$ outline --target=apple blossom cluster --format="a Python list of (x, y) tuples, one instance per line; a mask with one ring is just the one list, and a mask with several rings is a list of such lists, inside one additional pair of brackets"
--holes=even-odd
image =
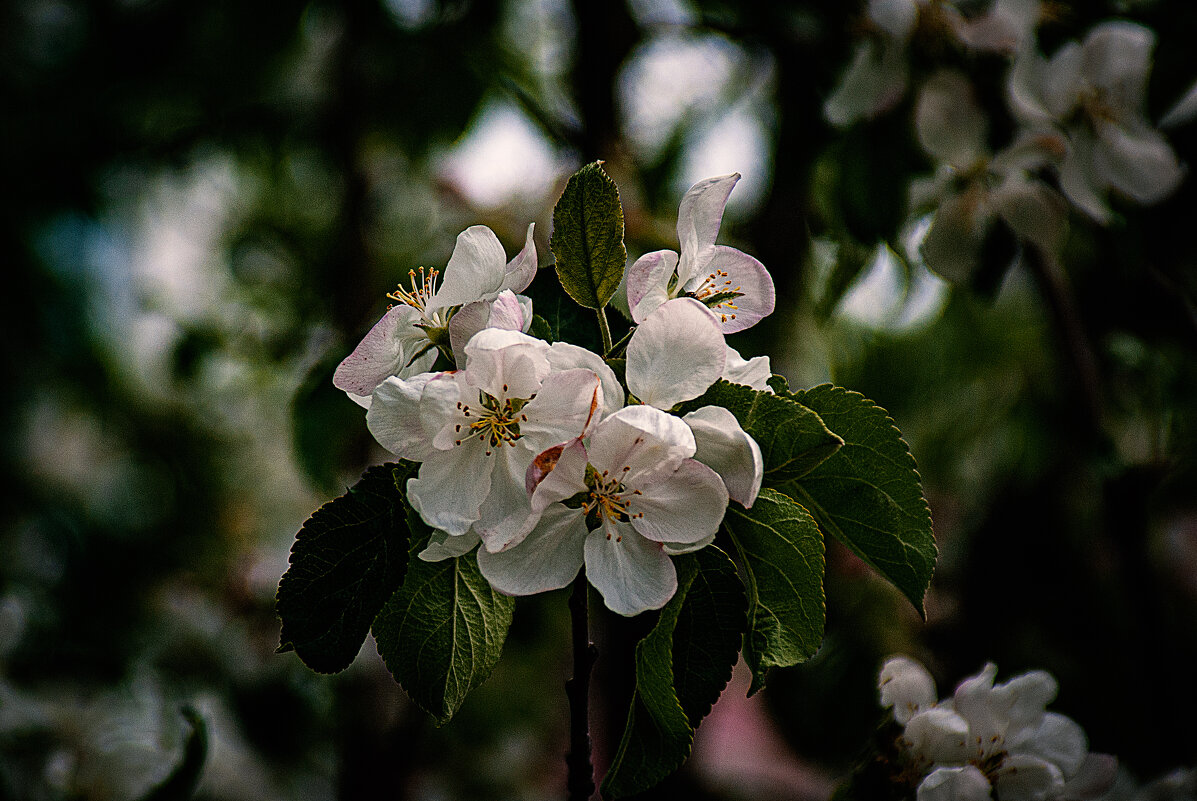
[(670, 556), (698, 550), (713, 541), (730, 499), (750, 508), (761, 486), (763, 465), (759, 447), (727, 409), (709, 405), (680, 416), (671, 412), (678, 404), (698, 397), (720, 378), (768, 392), (769, 364), (765, 356), (746, 360), (725, 342), (725, 335), (751, 326), (774, 309), (774, 286), (763, 264), (736, 249), (715, 244), (727, 199), (740, 175), (734, 174), (699, 182), (682, 199), (678, 220), (679, 253), (660, 251), (642, 256), (627, 271), (628, 301), (636, 326), (627, 341), (622, 382), (602, 355), (566, 342), (548, 342), (529, 333), (533, 319), (531, 300), (521, 294), (537, 274), (532, 225), (523, 250), (510, 262), (492, 230), (477, 225), (462, 232), (444, 272), (422, 270), (390, 297), (396, 302), (336, 370), (334, 384), (367, 409), (367, 426), (382, 447), (420, 467), (406, 485), (407, 501), (434, 533), (419, 558), (432, 562), (477, 551), (478, 569), (496, 590), (509, 595), (526, 595), (567, 586), (582, 569), (611, 609), (626, 616), (661, 607), (675, 594), (678, 579)]
[[(917, 92), (914, 123), (917, 139), (936, 165), (933, 176), (913, 182), (908, 203), (913, 216), (934, 215), (921, 249), (928, 266), (955, 282), (965, 280), (975, 269), (986, 234), (998, 219), (1018, 238), (1046, 254), (1056, 254), (1064, 238), (1070, 204), (1098, 224), (1107, 225), (1114, 216), (1106, 200), (1110, 192), (1145, 206), (1171, 195), (1186, 173), (1162, 132), (1146, 117), (1146, 94), (1156, 36), (1149, 27), (1118, 19), (1095, 25), (1081, 42), (1069, 41), (1048, 58), (1036, 48), (1036, 30), (1047, 14), (1042, 0), (994, 0), (981, 15), (967, 16), (947, 0), (869, 0), (865, 13), (870, 35), (859, 43), (853, 60), (823, 108), (829, 123), (842, 127), (878, 116), (898, 105), (909, 85), (908, 51), (913, 40), (1000, 55), (1010, 62), (1004, 91), (1014, 133), (996, 154), (987, 147), (988, 121), (976, 102), (970, 79), (957, 69), (940, 69), (924, 81)], [(1197, 84), (1160, 120), (1163, 126), (1175, 126), (1197, 116)]]
[(1085, 733), (1073, 719), (1045, 709), (1057, 694), (1057, 682), (1047, 671), (1032, 671), (995, 685), (996, 666), (989, 662), (977, 675), (962, 680), (951, 697), (938, 701), (934, 680), (922, 664), (901, 655), (887, 660), (879, 675), (880, 704), (892, 710), (893, 720), (903, 729), (897, 741), (905, 777), (914, 776), (916, 801), (1046, 801), (1050, 799), (1077, 801), (1101, 798), (1114, 781), (1117, 761), (1110, 755), (1090, 753)]

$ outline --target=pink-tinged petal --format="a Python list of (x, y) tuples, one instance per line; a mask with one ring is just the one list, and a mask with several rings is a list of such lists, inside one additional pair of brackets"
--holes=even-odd
[(1087, 754), (1077, 773), (1067, 780), (1060, 796), (1067, 801), (1094, 801), (1105, 796), (1114, 783), (1117, 776), (1118, 761), (1110, 754)]
[(471, 303), (475, 301), (493, 299), (501, 288), (506, 274), (504, 250), (496, 235), (487, 226), (477, 225), (466, 229), (458, 236), (454, 250), (446, 267), (440, 287), (428, 304), (432, 310)]
[(556, 444), (587, 435), (600, 420), (602, 405), (602, 388), (598, 376), (592, 371), (582, 367), (548, 374), (536, 396), (523, 408), (520, 423), (521, 443), (536, 453)]
[(413, 325), (421, 319), (419, 312), (410, 306), (400, 304), (393, 307), (373, 326), (350, 355), (339, 364), (334, 374), (333, 383), (338, 389), (360, 396), (370, 395), (377, 386), (389, 377), (397, 374), (418, 351), (414, 349), (421, 338), (427, 343), (422, 331)]
[(670, 299), (668, 285), (678, 267), (678, 254), (668, 249), (645, 254), (636, 260), (627, 272), (627, 295), (633, 322), (641, 323), (651, 312)]
[(618, 614), (632, 616), (651, 609), (658, 609), (665, 605), (678, 589), (675, 567), (659, 543), (651, 542), (638, 535), (627, 523), (612, 523), (604, 517), (604, 525), (593, 531), (586, 537), (584, 549), (587, 578), (603, 597), (607, 607)]
[(992, 797), (990, 783), (980, 769), (972, 765), (961, 767), (937, 767), (923, 779), (917, 790), (916, 801), (989, 801)]
[(453, 315), (448, 324), (448, 328), (450, 339), (450, 345), (459, 368), (465, 367), (465, 347), (473, 336), (488, 326), (490, 315), (490, 304), (486, 301), (479, 300), (464, 305)]
[(518, 331), (488, 328), (475, 335), (465, 347), (466, 359), (466, 377), (470, 384), (497, 399), (518, 398), (528, 399), (536, 393), (550, 369), (547, 357), (549, 347), (547, 343)]
[(478, 553), (478, 565), (483, 575), (495, 589), (509, 595), (523, 596), (565, 587), (573, 581), (584, 562), (584, 544), (588, 533), (583, 512), (556, 504), (547, 508), (532, 531), (520, 543), (500, 552), (492, 552), (481, 548)]
[(706, 406), (686, 415), (682, 418), (692, 430), (696, 444), (694, 459), (712, 468), (723, 480), (729, 496), (748, 509), (752, 506), (759, 492), (763, 476), (763, 459), (758, 443), (743, 430), (735, 416), (725, 408), (717, 406)]
[(1022, 754), (1010, 754), (1003, 760), (993, 784), (1000, 801), (1046, 801), (1057, 798), (1064, 786), (1063, 774), (1057, 766), (1036, 757)]
[(428, 525), (454, 536), (464, 535), (478, 518), (481, 505), (489, 493), (491, 486), (491, 459), (484, 457), (484, 445), (478, 438), (472, 438), (448, 451), (436, 451), (430, 454), (422, 464), (417, 477), (409, 480), (407, 486), (408, 498), (414, 508)]
[(906, 657), (900, 656), (887, 659), (880, 672), (878, 684), (880, 695), (880, 703), (883, 708), (892, 707), (895, 721), (904, 726), (916, 713), (932, 708), (937, 700), (935, 682), (929, 672), (919, 663)]
[[(376, 389), (366, 417), (368, 428), (379, 444), (397, 456), (414, 461), (422, 461), (434, 450), (433, 441), (435, 431), (429, 431), (427, 410), (422, 408), (422, 397), (427, 384), (435, 378), (435, 374), (422, 374), (409, 379), (389, 378)], [(456, 386), (451, 380), (446, 381), (433, 382), (450, 393), (456, 394)]]
[(537, 269), (537, 252), (533, 236), (535, 223), (530, 223), (527, 230), (526, 241), (523, 249), (506, 265), (504, 278), (501, 285), (500, 290), (509, 290), (515, 293), (522, 292), (531, 282), (535, 276)]
[(520, 330), (526, 333), (528, 332), (533, 321), (533, 307), (532, 300), (526, 296), (517, 294), (516, 299), (520, 307), (523, 321), (523, 325)]
[(699, 299), (726, 291), (739, 292), (740, 296), (708, 307), (719, 317), (722, 331), (726, 334), (734, 333), (751, 327), (764, 317), (772, 313), (775, 306), (775, 288), (769, 272), (757, 259), (731, 247), (716, 246), (713, 257), (708, 265), (708, 273), (699, 277), (703, 280), (692, 279), (693, 290), (687, 285), (687, 291), (693, 292)]
[(1186, 171), (1179, 162), (1175, 153), (1162, 134), (1144, 124), (1127, 126), (1101, 121), (1097, 125), (1098, 138), (1094, 150), (1094, 168), (1104, 183), (1125, 194), (1141, 204), (1148, 205), (1159, 201), (1175, 191), (1184, 177)]
[(555, 446), (539, 454), (530, 465), (525, 477), (525, 488), (531, 498), (531, 505), (534, 512), (541, 512), (554, 503), (565, 500), (587, 489), (585, 474), (588, 461), (587, 452), (580, 439), (560, 446)]
[(588, 449), (589, 463), (605, 477), (615, 477), (622, 483), (635, 485), (659, 473), (671, 473), (685, 459), (692, 457), (695, 451), (694, 437), (689, 427), (679, 418), (649, 406), (639, 405), (624, 408), (600, 423), (592, 435)]
[(969, 20), (960, 19), (959, 23), (953, 26), (956, 36), (971, 49), (1008, 54), (1020, 52), (1034, 41), (1034, 33), (1042, 11), (1040, 0), (996, 0), (987, 12), (979, 17)]
[(725, 342), (718, 320), (713, 313), (697, 301), (687, 298), (678, 298), (664, 304), (647, 317), (632, 335), (626, 351), (626, 379), (629, 391), (643, 402), (661, 409), (668, 409), (679, 403), (699, 396), (721, 376), (726, 362)]
[(965, 172), (979, 160), (987, 156), (986, 137), (987, 119), (975, 101), (972, 85), (964, 75), (950, 70), (942, 70), (925, 82), (919, 93), (915, 111), (915, 126), (917, 137), (924, 150), (937, 161), (949, 164), (960, 172)]
[(715, 538), (714, 533), (698, 541), (689, 543), (677, 543), (665, 542), (661, 543), (663, 549), (666, 554), (672, 556), (695, 552), (713, 543)]
[(493, 455), (490, 491), (481, 505), (474, 527), (481, 537), (487, 551), (493, 552), (504, 549), (525, 536), (527, 532), (525, 525), (533, 514), (525, 487), (525, 476), (531, 457), (527, 451), (517, 445), (499, 448)]
[[(518, 331), (526, 331), (530, 322), (525, 313), (525, 307), (518, 296), (510, 290), (503, 290), (490, 305), (490, 314), (487, 327)], [(530, 310), (530, 300), (526, 299)]]
[(1088, 743), (1084, 731), (1076, 722), (1064, 715), (1052, 712), (1043, 713), (1033, 726), (1029, 726), (1007, 735), (1006, 748), (1012, 753), (1028, 754), (1049, 762), (1059, 767), (1065, 777), (1073, 776), (1079, 771), (1088, 753)]
[(746, 386), (756, 390), (773, 394), (773, 390), (767, 383), (772, 374), (770, 361), (768, 356), (759, 356), (745, 360), (738, 351), (727, 345), (725, 367), (721, 377), (729, 382)]
[(873, 118), (892, 108), (905, 94), (908, 78), (907, 54), (903, 44), (890, 41), (880, 47), (870, 39), (859, 44), (849, 65), (836, 88), (824, 104), (823, 111), (828, 122), (837, 127), (845, 128), (859, 120)]
[(721, 224), (723, 214), (729, 195), (741, 176), (737, 173), (709, 178), (694, 184), (686, 193), (680, 202), (677, 228), (680, 245), (680, 258), (678, 269), (680, 283), (685, 284), (706, 265), (710, 258)]
[(1092, 29), (1083, 43), (1084, 72), (1093, 86), (1104, 91), (1105, 99), (1117, 109), (1132, 112), (1140, 112), (1145, 101), (1147, 80), (1151, 67), (1151, 54), (1155, 44), (1155, 33), (1146, 26), (1127, 21), (1117, 20), (1101, 23)]
[(603, 400), (601, 413), (605, 417), (624, 407), (625, 400), (624, 390), (611, 368), (600, 356), (586, 349), (564, 342), (556, 342), (551, 345), (548, 358), (553, 371), (562, 371), (573, 368), (584, 368), (594, 371), (599, 377), (601, 383)]
[(700, 541), (716, 533), (726, 511), (728, 500), (728, 493), (723, 481), (713, 469), (693, 459), (685, 459), (672, 474), (658, 476), (652, 481), (639, 482), (629, 481), (627, 487), (641, 494), (625, 495), (632, 526), (640, 535), (657, 542), (683, 543)]
[(950, 709), (942, 707), (932, 707), (913, 714), (906, 723), (903, 736), (915, 754), (928, 761), (946, 764), (963, 762), (975, 755), (973, 745), (975, 738), (965, 717)]
[(417, 555), (419, 559), (429, 562), (434, 562), (465, 555), (475, 548), (482, 541), (477, 533), (471, 529), (466, 534), (458, 536), (452, 536), (442, 531), (434, 531), (426, 548)]

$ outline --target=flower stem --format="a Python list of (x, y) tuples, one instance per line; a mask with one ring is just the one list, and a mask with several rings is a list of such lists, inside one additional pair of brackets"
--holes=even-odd
[(606, 316), (604, 307), (596, 310), (602, 342), (602, 352), (605, 359), (613, 348), (612, 336), (608, 321)]
[(591, 760), (591, 742), (589, 730), (589, 691), (591, 670), (597, 657), (597, 648), (590, 642), (588, 619), (588, 583), (583, 569), (575, 579), (569, 601), (573, 658), (573, 675), (566, 683), (566, 693), (570, 709), (570, 750), (566, 757), (568, 771), (567, 788), (569, 801), (589, 801), (595, 790), (593, 766)]

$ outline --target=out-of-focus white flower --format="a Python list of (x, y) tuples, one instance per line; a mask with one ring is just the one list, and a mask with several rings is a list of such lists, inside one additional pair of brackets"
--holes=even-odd
[(1110, 188), (1145, 206), (1160, 201), (1176, 189), (1186, 172), (1163, 135), (1146, 120), (1146, 87), (1155, 40), (1154, 32), (1142, 25), (1125, 21), (1108, 21), (1094, 27), (1082, 43), (1068, 42), (1049, 60), (1030, 48), (1017, 59), (1006, 87), (1012, 113), (1031, 131), (1063, 131), (1068, 148), (1058, 164), (1061, 191), (1079, 208), (1102, 225), (1108, 222), (1112, 214), (1103, 197)]
[[(368, 427), (379, 443), (398, 456), (422, 463), (418, 475), (407, 482), (407, 497), (428, 525), (456, 539), (474, 530), (493, 550), (507, 545), (529, 515), (524, 473), (535, 456), (550, 446), (582, 436), (597, 422), (603, 402), (602, 382), (595, 371), (583, 368), (553, 369), (549, 344), (517, 331), (484, 328), (465, 345), (466, 369), (438, 374), (425, 373), (406, 379), (391, 377), (377, 387), (367, 416)], [(458, 545), (438, 536), (428, 557), (456, 555)]]
[(663, 606), (677, 590), (676, 572), (664, 546), (687, 550), (707, 544), (720, 526), (729, 499), (723, 481), (710, 467), (695, 460), (696, 442), (690, 427), (679, 418), (647, 405), (628, 406), (598, 424), (586, 445), (579, 439), (541, 454), (528, 471), (532, 513), (525, 538), (498, 552), (479, 550), (478, 563), (483, 574), (498, 590), (517, 596), (566, 586), (585, 563), (587, 576), (613, 611), (628, 616)]
[(438, 269), (410, 271), (410, 288), (400, 287), (388, 296), (397, 303), (375, 324), (351, 354), (336, 368), (333, 384), (363, 406), (375, 388), (390, 376), (409, 377), (429, 370), (436, 359), (437, 346), (448, 348), (460, 359), (463, 347), (476, 332), (488, 327), (526, 331), (532, 320), (530, 299), (516, 294), (526, 288), (536, 274), (537, 258), (533, 236), (534, 224), (529, 224), (524, 249), (508, 263), (501, 243), (491, 229), (482, 225), (473, 226), (460, 233), (441, 282)]
[(633, 321), (640, 323), (667, 300), (684, 296), (694, 298), (715, 312), (723, 333), (731, 333), (749, 328), (774, 310), (775, 290), (770, 274), (758, 260), (734, 248), (715, 244), (727, 200), (740, 175), (735, 173), (700, 181), (688, 190), (680, 204), (677, 227), (681, 252), (662, 250), (642, 255), (629, 269), (627, 275), (627, 294)]
[(915, 114), (916, 133), (922, 146), (938, 164), (934, 177), (913, 182), (910, 190), (912, 210), (934, 209), (934, 217), (919, 249), (929, 268), (955, 283), (966, 282), (976, 267), (987, 232), (998, 218), (1021, 240), (1051, 254), (1059, 248), (1066, 230), (1067, 205), (1057, 192), (1029, 173), (1064, 152), (1063, 139), (1046, 134), (1026, 134), (994, 156), (986, 144), (987, 121), (976, 103), (968, 79), (955, 71), (943, 71), (930, 78), (920, 91)]
[(934, 680), (930, 674), (920, 663), (903, 656), (891, 657), (884, 663), (879, 676), (880, 703), (883, 708), (893, 708), (894, 719), (900, 724), (905, 725), (912, 716), (935, 705), (937, 696)]

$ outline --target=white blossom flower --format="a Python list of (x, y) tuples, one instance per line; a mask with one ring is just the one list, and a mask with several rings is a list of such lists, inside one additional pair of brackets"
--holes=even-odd
[[(406, 490), (413, 507), (430, 526), (458, 539), (472, 530), (492, 549), (506, 546), (529, 515), (524, 473), (535, 456), (549, 447), (584, 435), (597, 420), (604, 400), (600, 378), (593, 370), (581, 368), (553, 369), (549, 344), (520, 332), (489, 328), (477, 333), (465, 347), (465, 370), (387, 379), (375, 390), (367, 418), (368, 427), (379, 443), (398, 456), (422, 463), (417, 476), (409, 480)], [(432, 544), (449, 548), (445, 556), (463, 545), (438, 537)]]
[(627, 271), (627, 294), (633, 321), (641, 324), (651, 313), (668, 300), (684, 296), (696, 299), (716, 313), (723, 333), (731, 333), (749, 328), (774, 310), (775, 290), (770, 274), (758, 260), (734, 248), (715, 244), (727, 199), (740, 176), (736, 173), (699, 181), (687, 191), (680, 203), (677, 228), (681, 252), (662, 250), (642, 255)]
[(587, 576), (613, 611), (628, 616), (663, 606), (677, 590), (676, 572), (664, 546), (668, 544), (683, 548), (710, 541), (721, 523), (729, 499), (723, 480), (709, 467), (693, 459), (696, 449), (693, 432), (681, 419), (650, 406), (638, 405), (622, 409), (598, 424), (585, 445), (580, 438), (539, 455), (528, 473), (532, 512), (527, 535), (500, 552), (479, 549), (478, 566), (493, 587), (508, 594), (527, 595), (568, 585), (584, 563)]
[(918, 712), (931, 708), (938, 700), (934, 681), (929, 672), (917, 662), (902, 655), (888, 659), (884, 664), (879, 675), (880, 700), (882, 708), (893, 708), (894, 720), (903, 726)]
[(1176, 189), (1185, 172), (1164, 136), (1145, 118), (1146, 88), (1156, 36), (1148, 27), (1125, 21), (1107, 21), (1094, 27), (1082, 43), (1070, 42), (1061, 47), (1049, 61), (1034, 50), (1026, 50), (1014, 64), (1007, 86), (1008, 101), (1016, 118), (1029, 129), (1063, 131), (1068, 149), (1058, 165), (1061, 190), (1075, 205), (1099, 223), (1106, 224), (1112, 216), (1103, 196), (1111, 188), (1145, 206), (1159, 201)]
[(538, 265), (533, 235), (534, 224), (529, 224), (524, 249), (508, 263), (498, 236), (481, 224), (464, 230), (458, 237), (441, 282), (438, 269), (410, 271), (410, 288), (400, 287), (388, 296), (397, 303), (375, 324), (351, 354), (336, 368), (333, 383), (363, 405), (377, 386), (390, 376), (409, 377), (429, 370), (436, 359), (437, 347), (450, 348), (460, 359), (461, 349), (473, 334), (487, 327), (526, 331), (531, 322), (531, 301), (515, 294), (529, 286)]

